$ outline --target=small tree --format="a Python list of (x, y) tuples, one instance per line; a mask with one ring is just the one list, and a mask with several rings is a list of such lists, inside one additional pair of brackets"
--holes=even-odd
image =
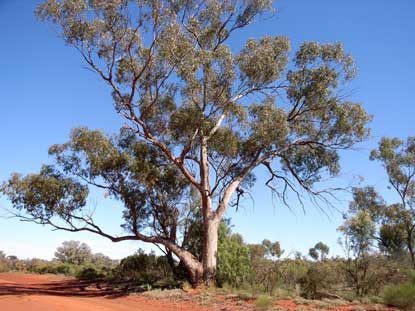
[(415, 266), (415, 166), (415, 138), (409, 137), (406, 142), (396, 138), (384, 138), (380, 141), (378, 149), (373, 150), (369, 159), (380, 161), (383, 165), (387, 173), (390, 186), (398, 195), (400, 202), (388, 205), (373, 187), (354, 188), (354, 201), (350, 204), (349, 214), (355, 214), (360, 211), (363, 211), (369, 215), (377, 227), (374, 237), (378, 242), (379, 249), (385, 254), (396, 259), (409, 258), (411, 263)]
[(348, 215), (345, 215), (346, 219), (344, 223), (337, 229), (344, 234), (344, 239), (342, 243), (347, 256), (344, 268), (348, 280), (354, 288), (357, 295), (361, 296), (367, 294), (370, 288), (369, 276), (369, 272), (371, 261), (370, 255), (373, 247), (376, 230), (375, 224), (367, 208), (367, 197), (361, 195), (360, 189), (354, 189), (354, 200), (350, 203), (349, 210), (354, 211)]
[(8, 255), (6, 258), (14, 263), (18, 261), (18, 257), (14, 255)]
[(261, 244), (252, 244), (248, 245), (250, 249), (251, 261), (252, 267), (251, 284), (255, 289), (259, 289), (272, 295), (282, 277), (281, 265), (280, 258), (284, 252), (281, 248), (279, 241), (272, 242), (268, 239), (264, 239)]
[[(285, 36), (268, 36), (250, 40), (238, 51), (233, 51), (227, 41), (236, 33), (272, 10), (272, 0), (239, 1), (235, 0), (190, 1), (64, 0), (49, 0), (38, 7), (37, 14), (41, 20), (48, 20), (55, 24), (66, 43), (77, 50), (90, 69), (111, 88), (116, 110), (127, 122), (128, 139), (112, 139), (97, 131), (76, 130), (68, 143), (52, 147), (49, 152), (56, 157), (58, 168), (44, 167), (39, 174), (23, 176), (14, 175), (3, 188), (22, 218), (68, 231), (86, 231), (101, 235), (113, 241), (138, 240), (163, 246), (180, 258), (188, 270), (193, 284), (197, 285), (203, 277), (207, 285), (215, 279), (217, 261), (218, 229), (228, 207), (239, 204), (241, 198), (255, 182), (254, 171), (261, 166), (270, 174), (265, 184), (285, 201), (290, 190), (299, 196), (304, 191), (312, 195), (321, 195), (327, 192), (315, 186), (323, 177), (336, 175), (339, 171), (339, 150), (347, 149), (367, 137), (366, 123), (370, 118), (359, 104), (348, 102), (339, 92), (339, 87), (356, 76), (353, 61), (340, 44), (303, 43), (290, 62), (290, 42)], [(127, 234), (118, 236), (104, 232), (85, 209), (88, 185), (102, 188), (125, 205), (124, 217)], [(190, 189), (197, 192), (200, 200), (199, 208), (203, 225), (203, 249), (201, 259), (184, 248), (177, 234), (178, 215), (182, 214), (179, 202)]]
[(72, 241), (64, 241), (60, 247), (58, 247), (55, 253), (55, 257), (59, 262), (65, 263), (79, 265), (89, 262), (94, 258), (92, 254), (91, 249), (87, 244), (76, 241), (70, 240)]
[(314, 247), (309, 249), (309, 256), (313, 258), (315, 260), (319, 260), (324, 261), (326, 258), (329, 252), (329, 247), (325, 244), (321, 242), (318, 242)]

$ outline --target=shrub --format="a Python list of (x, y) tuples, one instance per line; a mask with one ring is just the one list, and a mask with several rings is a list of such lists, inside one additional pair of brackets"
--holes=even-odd
[(272, 297), (265, 295), (260, 295), (255, 301), (254, 306), (256, 310), (268, 310), (272, 308), (273, 306), (273, 301)]
[(9, 272), (12, 268), (9, 263), (5, 260), (0, 260), (0, 273), (3, 272)]
[(286, 287), (290, 288), (295, 289), (300, 282), (306, 275), (308, 271), (310, 265), (307, 261), (299, 259), (285, 259), (282, 263), (282, 282)]
[(91, 267), (85, 267), (76, 274), (76, 278), (80, 279), (81, 280), (95, 280), (99, 279), (103, 277), (102, 273), (98, 272), (95, 268)]
[(337, 276), (336, 266), (329, 262), (317, 262), (310, 266), (306, 274), (300, 281), (302, 288), (302, 295), (306, 298), (316, 299), (321, 298), (322, 292), (331, 290), (338, 281)]
[(24, 264), (24, 269), (19, 269), (19, 271), (26, 271), (31, 273), (42, 274), (59, 274), (69, 276), (74, 276), (84, 267), (82, 266), (65, 263), (62, 263), (58, 261), (54, 260), (50, 261), (39, 259), (33, 258), (33, 259), (22, 261)]
[(152, 285), (157, 282), (161, 282), (167, 279), (171, 281), (173, 279), (172, 270), (166, 258), (162, 256), (160, 258), (154, 254), (146, 254), (141, 251), (134, 255), (124, 258), (119, 265), (114, 271), (114, 278), (116, 279), (135, 283), (139, 285), (146, 284), (150, 284)]
[(415, 281), (410, 283), (404, 283), (399, 285), (386, 287), (383, 294), (384, 302), (389, 305), (402, 308), (409, 309), (415, 309)]
[(72, 276), (76, 275), (77, 271), (79, 268), (79, 267), (74, 265), (68, 264), (57, 263), (48, 273), (59, 274), (65, 275), (68, 276)]
[(247, 281), (251, 272), (251, 266), (249, 250), (248, 246), (245, 245), (241, 236), (237, 234), (232, 234), (229, 228), (226, 224), (222, 223), (219, 229), (218, 259), (217, 273), (216, 277), (217, 285), (221, 287), (227, 284), (233, 287), (237, 288)]
[(379, 254), (375, 254), (371, 255), (367, 255), (357, 258), (341, 260), (341, 268), (346, 278), (346, 283), (352, 288), (353, 288), (357, 296), (361, 297), (369, 295), (379, 295), (386, 284), (398, 284), (407, 281), (405, 269), (401, 268), (397, 263)]

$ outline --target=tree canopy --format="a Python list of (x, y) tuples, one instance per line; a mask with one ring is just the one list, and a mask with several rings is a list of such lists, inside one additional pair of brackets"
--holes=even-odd
[(55, 253), (55, 258), (61, 262), (64, 263), (81, 265), (92, 260), (93, 256), (91, 249), (87, 244), (76, 241), (70, 240), (72, 241), (64, 241), (60, 247), (58, 247)]

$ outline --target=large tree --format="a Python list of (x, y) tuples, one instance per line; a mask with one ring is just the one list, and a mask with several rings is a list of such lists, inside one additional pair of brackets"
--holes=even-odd
[[(74, 131), (68, 143), (52, 147), (50, 153), (56, 157), (57, 167), (45, 166), (39, 174), (23, 176), (15, 175), (2, 187), (23, 218), (70, 231), (90, 231), (115, 241), (138, 240), (161, 245), (177, 256), (189, 270), (193, 283), (197, 284), (203, 276), (207, 283), (214, 279), (219, 225), (228, 207), (237, 203), (255, 181), (254, 172), (261, 166), (270, 176), (265, 183), (286, 202), (287, 193), (321, 195), (325, 191), (315, 185), (324, 178), (339, 173), (339, 150), (347, 149), (367, 136), (366, 123), (370, 118), (359, 104), (344, 100), (343, 84), (356, 76), (353, 61), (340, 44), (324, 44), (305, 42), (294, 55), (290, 55), (290, 42), (286, 37), (267, 35), (258, 39), (248, 39), (242, 48), (231, 48), (230, 39), (236, 34), (241, 37), (244, 28), (262, 16), (273, 13), (272, 0), (214, 0), (204, 1), (182, 0), (137, 1), (117, 0), (50, 0), (38, 7), (37, 14), (40, 19), (52, 21), (67, 44), (78, 50), (84, 61), (111, 89), (116, 112), (126, 119), (127, 125), (118, 138), (109, 137), (99, 132), (80, 129)], [(124, 203), (125, 235), (115, 236), (103, 231), (85, 211), (88, 185), (99, 186)], [(187, 231), (178, 237), (176, 225), (181, 214), (183, 198), (192, 191), (197, 193), (203, 225), (202, 235), (203, 247), (202, 255), (199, 259), (182, 245)]]

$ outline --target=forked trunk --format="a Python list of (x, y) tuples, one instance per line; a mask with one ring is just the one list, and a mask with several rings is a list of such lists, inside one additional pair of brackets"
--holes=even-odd
[(190, 282), (193, 287), (197, 287), (201, 283), (203, 279), (203, 266), (201, 262), (190, 252), (181, 248), (173, 242), (164, 240), (159, 240), (158, 244), (159, 243), (164, 245), (168, 250), (176, 255), (189, 273)]
[(193, 256), (184, 256), (180, 258), (182, 262), (186, 268), (189, 274), (190, 280), (189, 280), (193, 288), (197, 287), (202, 283), (203, 279), (203, 264), (193, 258)]

